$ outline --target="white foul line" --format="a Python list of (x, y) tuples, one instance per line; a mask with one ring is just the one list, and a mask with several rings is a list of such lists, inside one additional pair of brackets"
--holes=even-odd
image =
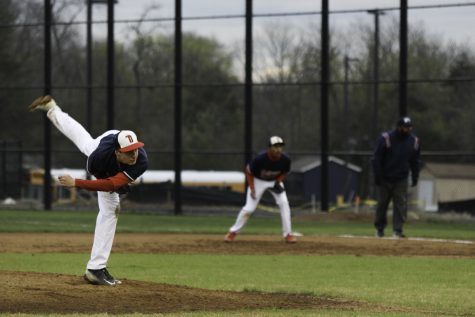
[(340, 235), (337, 237), (344, 238), (355, 238), (372, 239), (376, 239), (397, 240), (403, 240), (418, 241), (439, 242), (445, 243), (466, 244), (474, 244), (474, 241), (466, 240), (451, 240), (447, 239), (425, 238), (416, 237), (408, 238), (386, 237), (380, 238), (369, 236), (357, 236), (345, 234), (346, 235)]

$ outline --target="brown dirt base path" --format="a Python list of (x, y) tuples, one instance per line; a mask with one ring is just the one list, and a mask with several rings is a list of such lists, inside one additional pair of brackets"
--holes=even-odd
[[(156, 253), (189, 254), (226, 254), (273, 255), (277, 254), (288, 255), (358, 255), (393, 256), (420, 256), (475, 257), (475, 241), (466, 241), (470, 243), (456, 243), (456, 241), (439, 241), (403, 239), (363, 237), (307, 236), (299, 237), (296, 244), (285, 244), (279, 235), (238, 235), (233, 243), (223, 243), (224, 235), (182, 234), (152, 234), (118, 233), (115, 238), (112, 253)], [(78, 234), (56, 233), (0, 233), (0, 254), (6, 252), (33, 253), (59, 252), (78, 253), (88, 253), (91, 249), (93, 235), (88, 233)]]
[[(165, 284), (128, 280), (124, 280), (122, 285), (115, 287), (105, 287), (90, 285), (79, 276), (26, 272), (0, 271), (0, 312), (23, 313), (136, 313), (157, 313), (195, 311), (222, 311), (270, 308), (277, 309), (332, 309), (355, 310), (378, 312), (417, 312), (409, 308), (384, 307), (361, 302), (294, 294), (275, 294), (252, 292), (233, 292), (217, 291)], [(390, 239), (307, 236), (299, 238), (298, 244), (285, 244), (280, 236), (248, 235), (242, 234), (234, 243), (223, 243), (223, 235), (167, 234), (130, 234), (118, 233), (114, 243), (113, 252), (118, 253), (233, 254), (286, 254), (317, 255), (340, 254), (363, 255), (420, 256), (464, 257), (475, 258), (475, 243), (457, 243), (449, 241), (416, 241), (407, 239), (397, 240)], [(32, 253), (55, 252), (90, 252), (93, 234), (23, 233), (0, 233), (0, 254), (6, 252)]]

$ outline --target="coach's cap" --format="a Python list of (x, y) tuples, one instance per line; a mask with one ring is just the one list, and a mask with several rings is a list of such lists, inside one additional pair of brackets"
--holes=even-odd
[(136, 135), (133, 131), (127, 130), (123, 130), (118, 133), (118, 137), (119, 151), (122, 152), (128, 152), (144, 146), (144, 143), (141, 142), (137, 140), (137, 136)]
[(278, 136), (272, 136), (271, 138), (270, 136), (269, 142), (269, 146), (281, 145), (281, 146), (285, 145), (285, 144), (282, 138)]
[(413, 127), (411, 119), (408, 117), (402, 117), (398, 119), (397, 124), (398, 127)]

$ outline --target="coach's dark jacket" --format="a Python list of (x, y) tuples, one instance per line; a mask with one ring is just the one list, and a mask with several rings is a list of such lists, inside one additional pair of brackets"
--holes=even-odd
[(420, 168), (420, 146), (418, 138), (412, 134), (403, 135), (396, 130), (391, 131), (383, 133), (377, 142), (372, 161), (373, 165), (374, 175), (376, 184), (379, 185), (383, 181), (394, 183), (408, 178), (410, 170), (411, 171), (412, 185), (415, 186), (418, 180)]

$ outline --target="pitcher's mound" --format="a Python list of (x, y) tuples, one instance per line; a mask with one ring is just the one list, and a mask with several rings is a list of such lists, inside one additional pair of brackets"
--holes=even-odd
[(272, 308), (279, 309), (323, 309), (327, 308), (348, 309), (352, 310), (364, 307), (363, 303), (304, 295), (249, 292), (235, 292), (217, 291), (165, 284), (128, 280), (123, 280), (123, 284), (115, 287), (97, 286), (86, 283), (82, 277), (69, 275), (25, 272), (0, 271), (0, 291), (1, 295), (0, 312), (21, 313), (111, 313), (115, 314), (130, 313), (157, 313), (191, 311), (216, 311)]

